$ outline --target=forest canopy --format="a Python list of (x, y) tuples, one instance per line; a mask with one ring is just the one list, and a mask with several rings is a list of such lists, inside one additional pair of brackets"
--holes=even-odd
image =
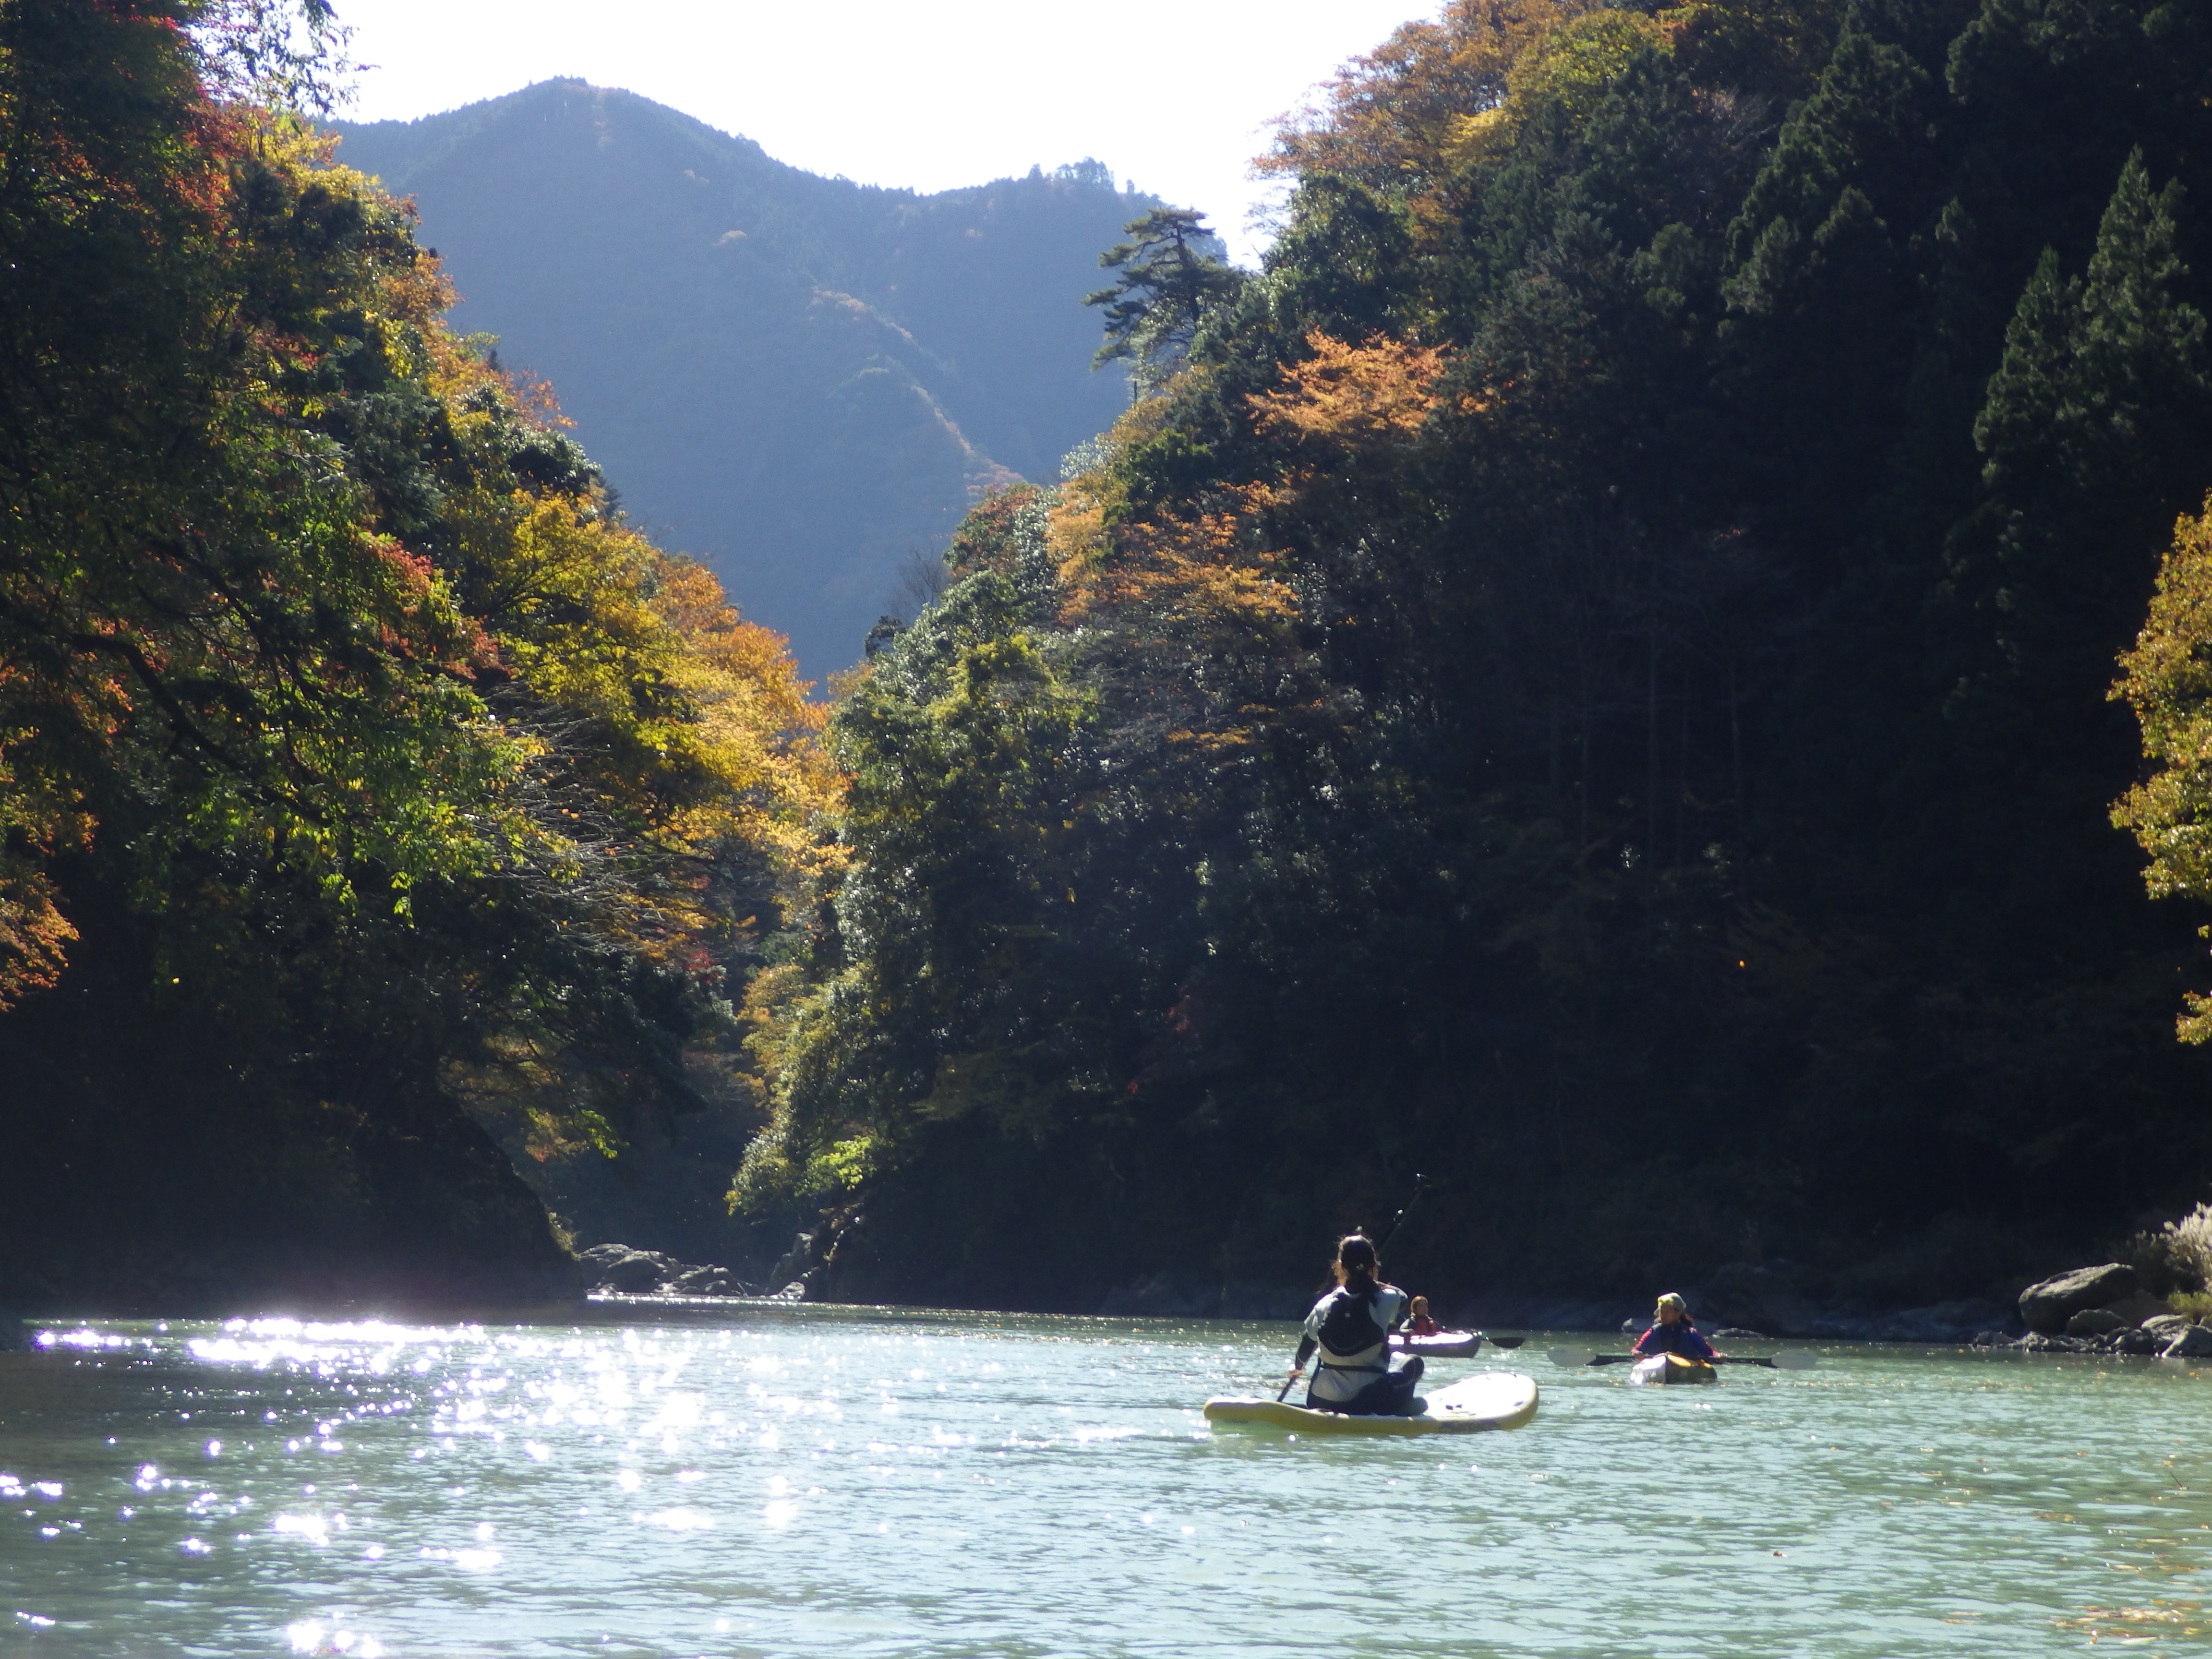
[(759, 1124), (730, 1198), (767, 1236), (813, 1213), (811, 1294), (1085, 1310), (1173, 1279), (1191, 1308), (1273, 1308), (1304, 1287), (1334, 1230), (1393, 1218), (1391, 1271), (1438, 1293), (1642, 1290), (1732, 1262), (1790, 1267), (1814, 1292), (1893, 1305), (1988, 1294), (2201, 1198), (2212, 1175), (2205, 734), (2212, 729), (2212, 364), (2207, 361), (2211, 42), (2191, 9), (2137, 0), (1729, 0), (1680, 7), (1455, 0), (1347, 67), (1262, 159), (1291, 189), (1279, 238), (1256, 273), (1221, 266), (1196, 216), (1151, 214), (1107, 252), (1106, 347), (1141, 361), (1140, 399), (1053, 479), (988, 494), (951, 539), (945, 590), (817, 703), (775, 637), (631, 523), (545, 392), (442, 322), (453, 293), (404, 208), (341, 165), (307, 121), (337, 44), (322, 6), (13, 0), (0, 7), (0, 1124), (20, 1196), (0, 1222), (0, 1269), (173, 1304), (179, 1284), (465, 1286), (483, 1270), (558, 1275), (559, 1240), (486, 1126), (524, 1163), (615, 1154), (703, 1102)]
[(741, 620), (704, 569), (662, 552), (627, 523), (542, 389), (515, 383), (440, 321), (453, 296), (404, 209), (342, 167), (302, 117), (332, 57), (325, 7), (15, 0), (0, 9), (0, 1010), (1, 1121), (14, 1187), (2, 1242), (46, 1280), (112, 1290), (198, 1272), (275, 1284), (355, 1268), (434, 1289), (502, 1267), (556, 1270), (562, 1261), (541, 1210), (469, 1113), (504, 1100), (546, 1145), (618, 1146), (638, 1126), (744, 1079), (730, 996), (778, 918), (787, 881), (829, 856), (811, 826), (841, 789), (814, 739), (822, 718), (779, 638)]
[(2154, 844), (2153, 890), (2204, 894), (2204, 526), (2188, 519), (2118, 699), (2107, 694), (2143, 622), (2175, 525), (2212, 487), (2205, 337), (2212, 42), (2191, 9), (2139, 0), (1723, 0), (1673, 8), (1571, 0), (1454, 0), (1346, 69), (1262, 160), (1292, 191), (1263, 270), (1187, 298), (1202, 315), (1151, 318), (1126, 294), (1108, 340), (1172, 340), (1158, 389), (1060, 483), (994, 496), (954, 539), (951, 590), (877, 654), (830, 727), (852, 789), (806, 954), (753, 982), (775, 1114), (740, 1176), (740, 1202), (826, 1206), (832, 1294), (1076, 1308), (1163, 1274), (1234, 1306), (1239, 1286), (1303, 1284), (1336, 1227), (1383, 1221), (1424, 1191), (1390, 1253), (1409, 1284), (1601, 1291), (1740, 1261), (1793, 1263), (1827, 1295), (1921, 1302), (1978, 1294), (2201, 1195), (2212, 1165), (2205, 1054), (2172, 1039), (2185, 994), (2203, 1026), (2203, 951), (2184, 907), (2151, 902), (2112, 805)]

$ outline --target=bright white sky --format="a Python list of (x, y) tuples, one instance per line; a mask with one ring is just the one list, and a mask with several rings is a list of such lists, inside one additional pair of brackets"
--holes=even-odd
[(1249, 159), (1265, 148), (1272, 118), (1304, 103), (1311, 87), (1413, 16), (1435, 15), (1435, 0), (1127, 0), (1080, 6), (1057, 0), (854, 0), (834, 7), (773, 0), (337, 0), (340, 20), (356, 29), (352, 56), (364, 64), (351, 119), (416, 118), (562, 75), (635, 92), (760, 143), (775, 158), (817, 173), (931, 192), (1093, 156), (1139, 188), (1207, 212), (1240, 262), (1250, 263), (1266, 238), (1247, 217), (1273, 190), (1246, 177)]

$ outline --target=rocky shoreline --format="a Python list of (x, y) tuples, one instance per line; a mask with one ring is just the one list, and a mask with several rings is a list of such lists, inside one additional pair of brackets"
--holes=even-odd
[[(2212, 1358), (2212, 1328), (2142, 1289), (2133, 1267), (2116, 1262), (2076, 1269), (2026, 1287), (2013, 1308), (1987, 1298), (1954, 1300), (1899, 1309), (1856, 1307), (1816, 1298), (1787, 1264), (1731, 1264), (1682, 1289), (1699, 1326), (1724, 1340), (1759, 1339), (1944, 1344), (2031, 1352)], [(725, 1266), (686, 1261), (664, 1252), (608, 1243), (581, 1251), (565, 1293), (605, 1297), (788, 1303), (824, 1299), (836, 1239), (803, 1232), (758, 1284), (744, 1280)], [(1096, 1311), (1102, 1316), (1167, 1319), (1296, 1320), (1304, 1316), (1321, 1287), (1250, 1284), (1209, 1285), (1171, 1274), (1139, 1279), (1110, 1292)], [(1481, 1293), (1457, 1297), (1431, 1295), (1439, 1316), (1453, 1326), (1493, 1330), (1639, 1331), (1650, 1319), (1647, 1299)], [(0, 1352), (27, 1346), (30, 1337), (22, 1322), (0, 1310)]]
[[(1966, 1344), (2012, 1320), (2010, 1310), (1987, 1298), (1946, 1301), (1915, 1307), (1871, 1309), (1823, 1301), (1807, 1293), (1790, 1269), (1739, 1264), (1717, 1270), (1700, 1282), (1676, 1287), (1686, 1296), (1700, 1326), (1790, 1338), (1852, 1341), (1899, 1341)], [(1439, 1318), (1454, 1326), (1497, 1330), (1611, 1330), (1649, 1323), (1650, 1295), (1589, 1297), (1486, 1292), (1455, 1296), (1439, 1291), (1430, 1295)], [(1205, 1285), (1160, 1274), (1116, 1289), (1098, 1310), (1102, 1316), (1301, 1319), (1324, 1286)]]
[[(1736, 1340), (1762, 1338), (1838, 1341), (1932, 1343), (2054, 1353), (2094, 1352), (2190, 1358), (2212, 1357), (2212, 1328), (2139, 1289), (2136, 1271), (2123, 1262), (2071, 1271), (2026, 1287), (2014, 1307), (1987, 1298), (1956, 1299), (1905, 1308), (1865, 1308), (1810, 1296), (1788, 1265), (1725, 1267), (1681, 1290), (1701, 1327)], [(1439, 1317), (1455, 1326), (1496, 1330), (1641, 1330), (1650, 1321), (1649, 1299), (1478, 1294), (1458, 1297), (1431, 1296)], [(1099, 1311), (1109, 1316), (1284, 1319), (1301, 1318), (1320, 1290), (1252, 1286), (1206, 1287), (1160, 1274), (1115, 1290)]]
[(2094, 1352), (2185, 1358), (2212, 1358), (2212, 1329), (2172, 1307), (2167, 1299), (2142, 1291), (2135, 1268), (2116, 1262), (2077, 1269), (2025, 1288), (2019, 1300), (2020, 1315), (2028, 1331), (2016, 1339), (2001, 1329), (1978, 1334), (1972, 1346), (2014, 1347), (2038, 1352)]

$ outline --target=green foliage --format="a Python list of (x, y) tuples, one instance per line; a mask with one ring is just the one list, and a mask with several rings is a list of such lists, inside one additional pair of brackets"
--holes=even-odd
[(620, 520), (583, 453), (438, 320), (452, 297), (399, 206), (342, 168), (294, 114), (206, 96), (221, 52), (245, 52), (252, 88), (281, 90), (324, 62), (313, 7), (299, 47), (220, 39), (220, 28), (283, 29), (275, 9), (85, 8), (32, 2), (0, 10), (0, 244), (7, 248), (0, 432), (0, 1048), (15, 1079), (0, 1117), (27, 1196), (6, 1219), (13, 1240), (94, 1224), (118, 1239), (255, 1240), (476, 1258), (551, 1259), (543, 1215), (465, 1109), (532, 1100), (550, 1144), (618, 1149), (622, 1135), (696, 1100), (695, 1076), (738, 1066), (716, 1053), (716, 1001), (742, 973), (785, 873), (817, 853), (811, 820), (836, 793), (782, 641), (738, 620), (702, 570), (659, 552)]
[[(1647, 1286), (1764, 1250), (1873, 1295), (1912, 1262), (1969, 1295), (2023, 1253), (2068, 1251), (2212, 1180), (2203, 1056), (2166, 1035), (2191, 950), (2179, 916), (2140, 902), (2127, 844), (2104, 820), (2137, 762), (2104, 685), (2149, 601), (2160, 546), (2212, 483), (2203, 341), (2206, 46), (2170, 8), (1934, 3), (1601, 9), (1524, 1), (1447, 7), (1344, 71), (1264, 163), (1297, 185), (1267, 270), (1203, 315), (1182, 374), (1125, 417), (1106, 456), (1048, 498), (991, 503), (971, 523), (946, 617), (1001, 616), (994, 630), (902, 639), (839, 718), (867, 809), (814, 950), (781, 989), (793, 1061), (772, 1057), (784, 1139), (761, 1144), (868, 1214), (867, 1249), (838, 1257), (848, 1293), (1038, 1298), (1060, 1307), (1162, 1270), (1204, 1285), (1300, 1282), (1335, 1226), (1388, 1218), (1420, 1170), (1439, 1196), (1393, 1248), (1395, 1270), (1437, 1288)], [(2160, 772), (2123, 806), (2164, 893), (2202, 890), (2203, 525), (2187, 521), (2125, 683)], [(929, 881), (973, 890), (910, 826), (942, 824), (951, 845), (1000, 848), (991, 927), (940, 939)], [(1019, 739), (954, 747), (963, 652), (1022, 666)], [(1042, 544), (1058, 588), (1048, 604), (994, 588)], [(1068, 882), (1066, 921), (1016, 902)]]
[(1233, 296), (1243, 277), (1218, 256), (1218, 242), (1205, 225), (1203, 215), (1187, 209), (1158, 208), (1124, 227), (1127, 239), (1099, 255), (1099, 265), (1119, 273), (1112, 284), (1087, 295), (1085, 304), (1103, 307), (1105, 339), (1094, 357), (1094, 367), (1128, 361), (1138, 396), (1158, 385), (1178, 365), (1209, 309)]

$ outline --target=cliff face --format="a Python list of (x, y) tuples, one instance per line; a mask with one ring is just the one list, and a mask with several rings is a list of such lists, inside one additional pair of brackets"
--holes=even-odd
[(1107, 169), (1092, 162), (929, 197), (823, 179), (773, 161), (758, 147), (629, 93), (562, 80), (416, 122), (343, 125), (339, 158), (418, 204), (423, 240), (439, 249), (463, 296), (457, 325), (497, 335), (504, 362), (545, 378), (635, 517), (713, 565), (750, 617), (789, 634), (805, 671), (817, 675), (856, 659), (869, 625), (900, 604), (901, 581), (919, 556), (925, 568), (980, 488), (1016, 475), (1051, 478), (1063, 453), (1106, 426), (1127, 401), (1123, 375), (1089, 371), (1098, 321), (1079, 301), (1099, 282), (1097, 257), (1152, 199), (1116, 191)]

